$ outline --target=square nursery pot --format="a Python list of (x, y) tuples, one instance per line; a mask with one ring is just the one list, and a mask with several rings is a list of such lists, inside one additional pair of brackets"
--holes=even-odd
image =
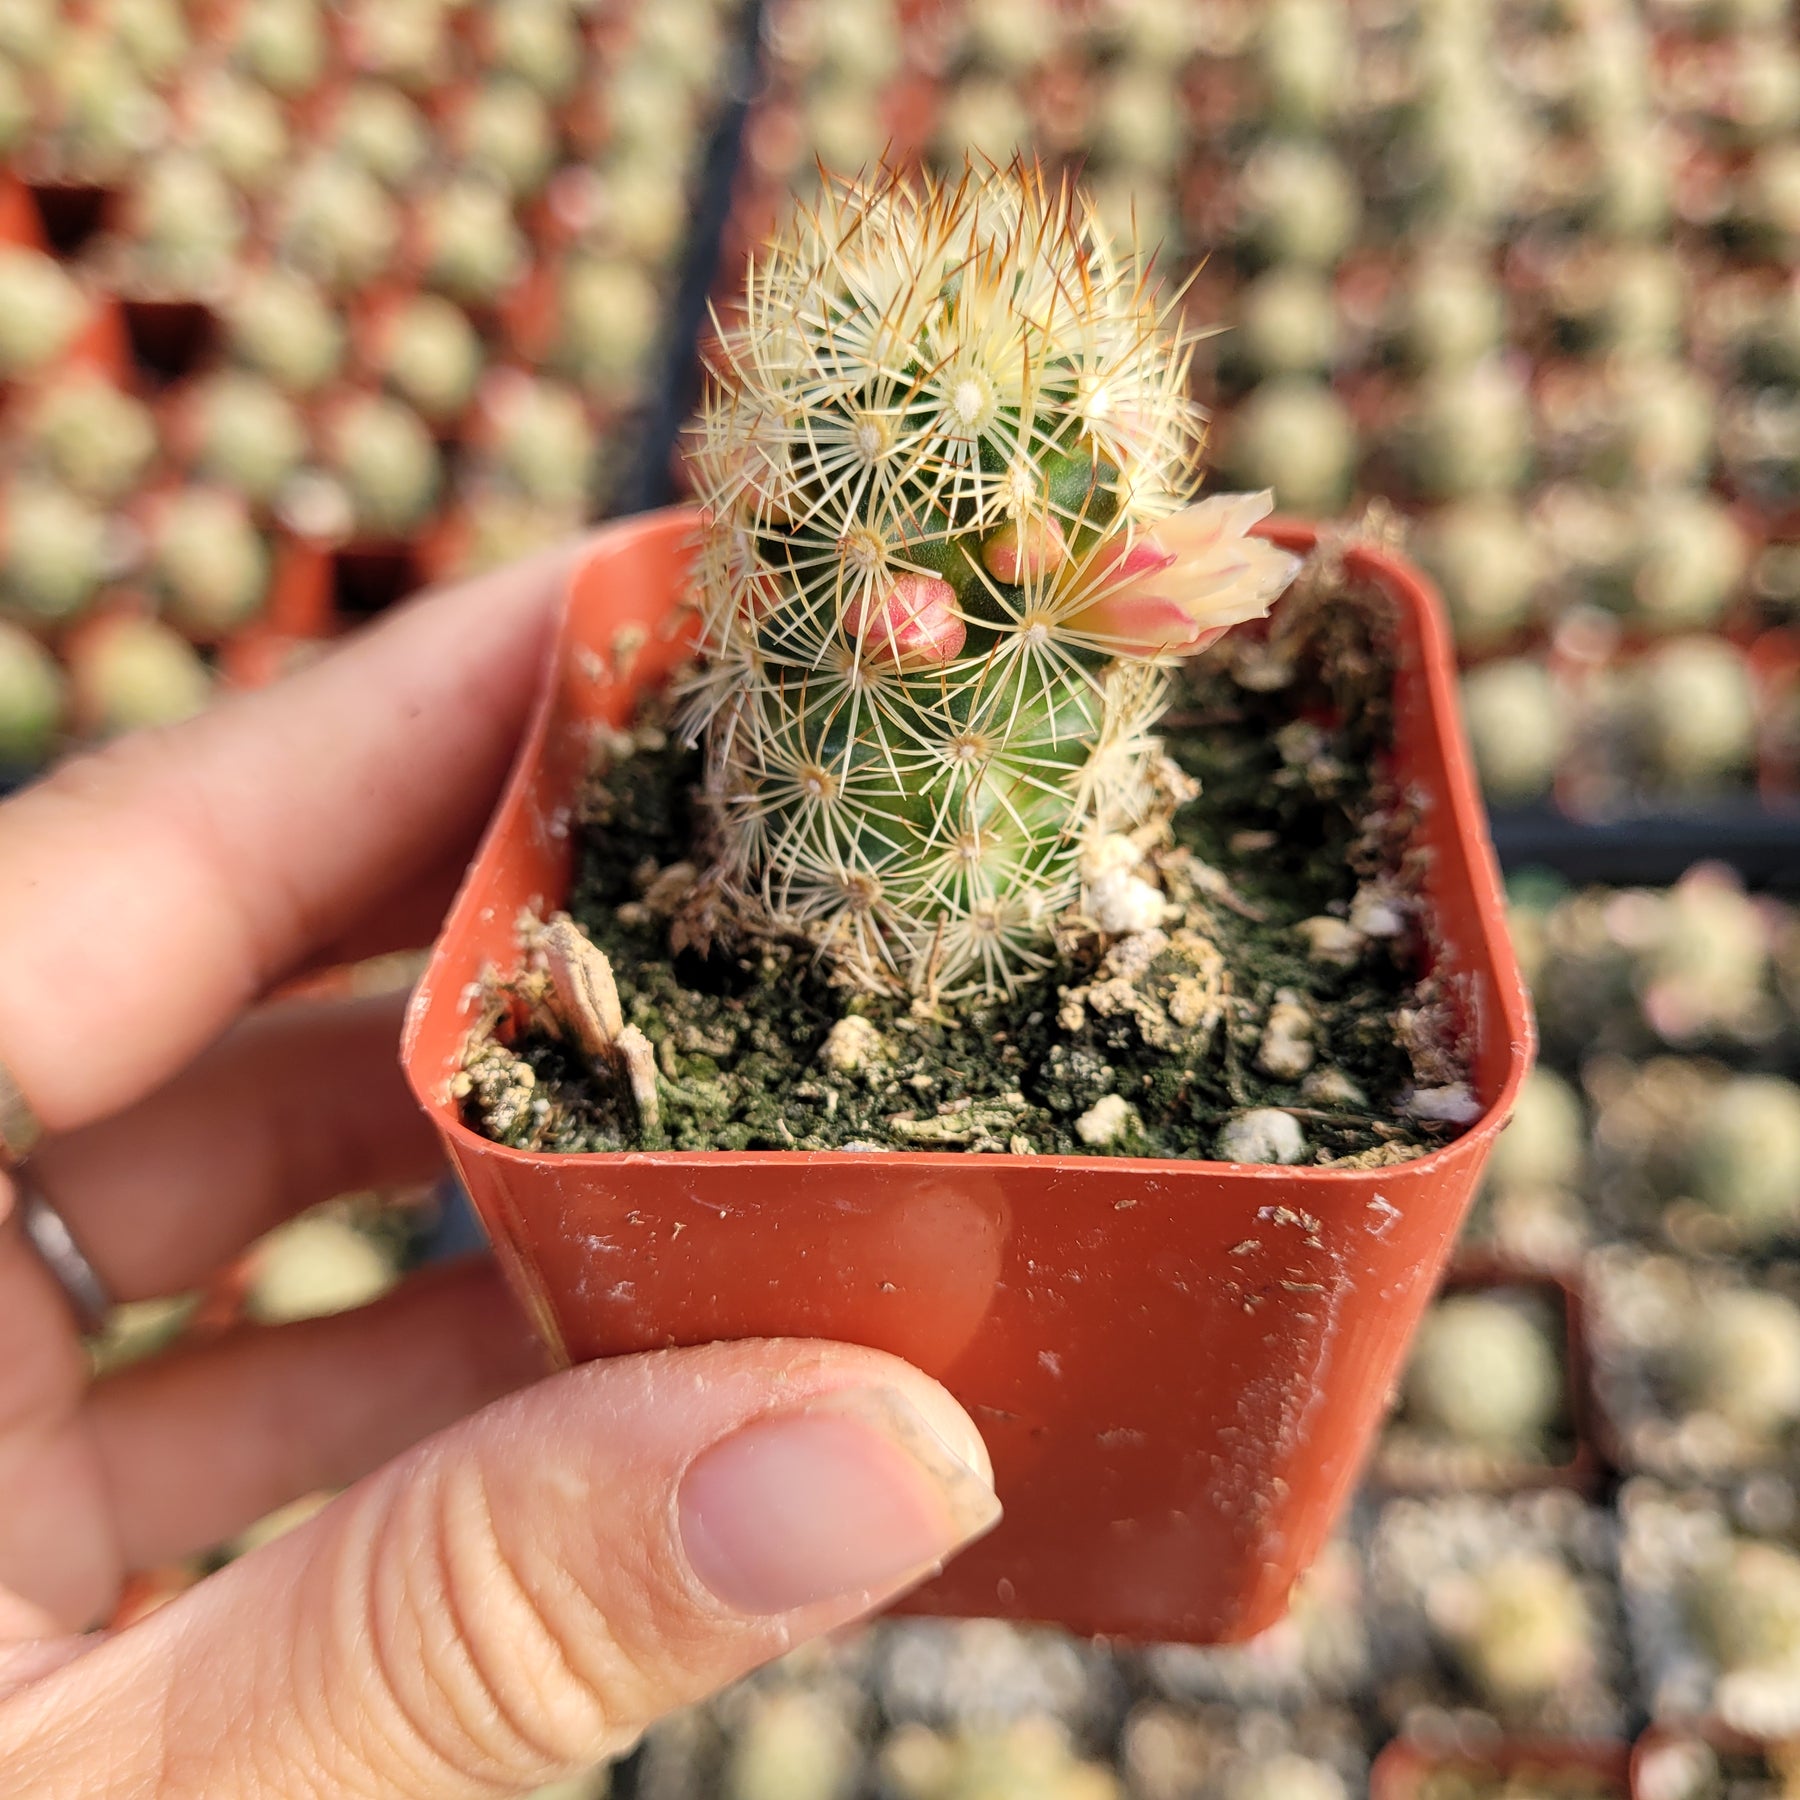
[(1383, 1750), (1371, 1769), (1370, 1800), (1430, 1800), (1431, 1795), (1480, 1795), (1489, 1783), (1495, 1795), (1533, 1793), (1627, 1800), (1631, 1752), (1624, 1743), (1595, 1744), (1506, 1742), (1482, 1752), (1439, 1751), (1399, 1739)]
[[(596, 723), (620, 724), (686, 654), (682, 594), (696, 516), (676, 509), (607, 528), (572, 581), (552, 668), (510, 786), (414, 998), (403, 1049), (411, 1083), (438, 1126), (513, 1285), (556, 1352), (569, 1362), (713, 1340), (789, 1335), (851, 1341), (897, 1353), (943, 1380), (985, 1434), (1006, 1516), (998, 1529), (905, 1603), (912, 1611), (1055, 1622), (1084, 1633), (1203, 1642), (1244, 1639), (1276, 1621), (1351, 1491), (1413, 1330), (1437, 1281), (1493, 1140), (1508, 1116), (1534, 1047), (1527, 1000), (1509, 943), (1498, 878), (1456, 713), (1451, 654), (1439, 607), (1415, 571), (1382, 551), (1356, 549), (1348, 565), (1391, 597), (1399, 620), (1396, 771), (1419, 795), (1436, 958), (1465, 1000), (1481, 1119), (1453, 1143), (1413, 1163), (1366, 1171), (1124, 1158), (844, 1152), (535, 1154), (494, 1145), (463, 1125), (452, 1092), (484, 973), (518, 968), (520, 911), (562, 904), (571, 878), (571, 812)], [(1315, 534), (1291, 525), (1272, 535), (1303, 551)]]

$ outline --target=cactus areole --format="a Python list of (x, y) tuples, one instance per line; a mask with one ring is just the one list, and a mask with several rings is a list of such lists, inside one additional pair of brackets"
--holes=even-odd
[(706, 523), (695, 579), (700, 661), (685, 691), (687, 729), (704, 741), (710, 875), (697, 937), (726, 916), (741, 930), (811, 938), (852, 982), (946, 996), (1002, 993), (1053, 957), (1056, 934), (1097, 924), (1089, 884), (1117, 865), (1107, 841), (1150, 827), (1170, 804), (1155, 733), (1171, 664), (1269, 609), (1299, 565), (1248, 530), (1271, 509), (1268, 494), (1191, 499), (1205, 422), (1187, 388), (1193, 339), (1137, 249), (1113, 246), (1080, 196), (1021, 163), (942, 185), (890, 177), (827, 186), (750, 269), (740, 324), (723, 334), (691, 456)]

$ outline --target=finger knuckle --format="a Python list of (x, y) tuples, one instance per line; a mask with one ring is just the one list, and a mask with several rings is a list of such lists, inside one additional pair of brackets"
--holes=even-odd
[(534, 1548), (530, 1533), (509, 1534), (497, 1518), (484, 1472), (475, 1461), (445, 1459), (416, 1488), (407, 1510), (417, 1513), (401, 1527), (412, 1589), (412, 1628), (397, 1635), (391, 1652), (417, 1659), (412, 1672), (394, 1671), (391, 1684), (412, 1696), (413, 1725), (425, 1741), (454, 1764), (478, 1763), (512, 1774), (592, 1761), (625, 1748), (647, 1720), (652, 1678), (614, 1633), (604, 1612), (577, 1582)]

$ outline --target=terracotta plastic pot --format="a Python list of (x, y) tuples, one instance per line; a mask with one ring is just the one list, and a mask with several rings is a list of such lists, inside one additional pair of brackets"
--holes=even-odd
[(1370, 1800), (1417, 1800), (1432, 1775), (1476, 1777), (1491, 1772), (1498, 1780), (1534, 1775), (1552, 1783), (1559, 1778), (1578, 1778), (1586, 1782), (1604, 1784), (1625, 1800), (1631, 1752), (1625, 1744), (1507, 1743), (1475, 1756), (1433, 1751), (1405, 1741), (1397, 1741), (1382, 1752), (1371, 1769)]
[[(408, 1018), (404, 1060), (519, 1294), (558, 1353), (571, 1361), (712, 1340), (785, 1335), (854, 1341), (902, 1354), (944, 1381), (970, 1410), (988, 1442), (1006, 1515), (1001, 1527), (910, 1600), (912, 1610), (1057, 1622), (1084, 1632), (1199, 1641), (1244, 1639), (1274, 1622), (1348, 1497), (1412, 1332), (1532, 1055), (1533, 1033), (1455, 707), (1450, 655), (1440, 612), (1417, 575), (1386, 554), (1357, 550), (1350, 565), (1394, 597), (1404, 653), (1396, 687), (1399, 771), (1421, 796), (1428, 887), (1444, 965), (1466, 997), (1482, 1118), (1456, 1142), (1412, 1164), (1365, 1171), (1136, 1159), (911, 1153), (659, 1153), (556, 1157), (501, 1148), (465, 1127), (451, 1094), (483, 971), (517, 967), (520, 909), (560, 904), (570, 879), (570, 815), (596, 721), (620, 723), (685, 654), (682, 588), (695, 516), (677, 509), (610, 527), (573, 580), (552, 671), (508, 793), (447, 924)], [(1273, 535), (1304, 548), (1314, 534), (1291, 526)]]

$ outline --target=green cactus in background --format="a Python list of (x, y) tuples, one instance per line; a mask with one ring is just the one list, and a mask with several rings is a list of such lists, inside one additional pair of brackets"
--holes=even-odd
[[(749, 271), (742, 323), (727, 335), (704, 403), (693, 460), (706, 521), (696, 576), (702, 662), (686, 693), (688, 729), (705, 740), (712, 873), (699, 890), (750, 929), (811, 937), (853, 981), (945, 995), (1004, 991), (1047, 960), (1054, 928), (1068, 918), (1116, 931), (1158, 922), (1161, 896), (1134, 875), (1129, 833), (1168, 803), (1154, 736), (1171, 663), (1268, 608), (1295, 572), (1295, 560), (1245, 532), (1270, 508), (1269, 496), (1222, 496), (1188, 507), (1205, 421), (1186, 389), (1192, 344), (1136, 248), (1116, 251), (1082, 199), (1020, 163), (937, 186), (890, 176), (828, 186)], [(715, 921), (697, 912), (691, 934), (704, 938)]]

